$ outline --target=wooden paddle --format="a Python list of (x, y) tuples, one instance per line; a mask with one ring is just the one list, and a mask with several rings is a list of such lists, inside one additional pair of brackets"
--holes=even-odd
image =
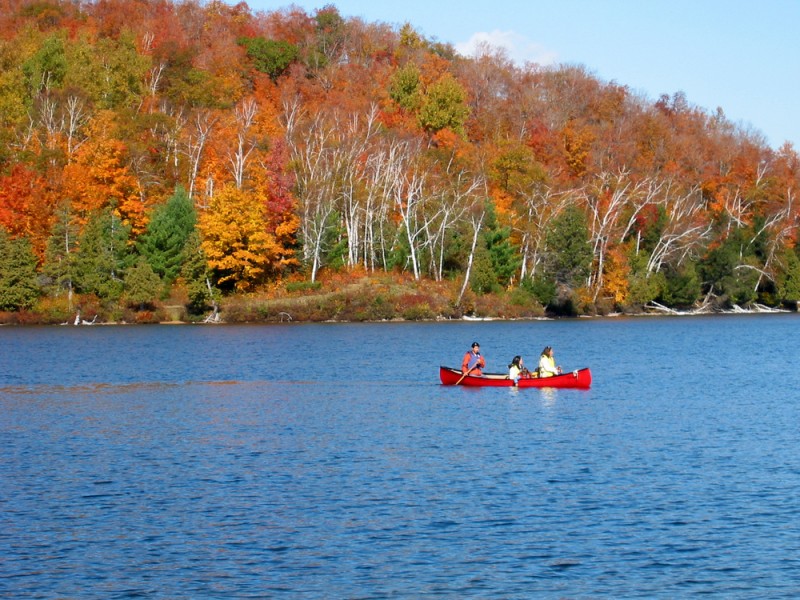
[(459, 385), (464, 378), (473, 370), (474, 370), (479, 367), (477, 362), (474, 367), (469, 368), (467, 372), (463, 374), (462, 374), (461, 378), (457, 381), (455, 385)]

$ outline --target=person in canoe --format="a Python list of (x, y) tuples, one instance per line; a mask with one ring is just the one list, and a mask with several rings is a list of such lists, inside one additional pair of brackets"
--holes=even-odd
[(527, 376), (528, 371), (524, 366), (524, 362), (521, 356), (517, 355), (512, 360), (511, 364), (509, 364), (509, 371), (508, 378), (514, 381), (514, 386), (518, 385), (518, 382), (521, 377)]
[(477, 342), (473, 342), (471, 349), (466, 352), (462, 361), (461, 371), (463, 375), (482, 376), (481, 368), (485, 368), (485, 359), (480, 353), (480, 346)]
[(561, 374), (561, 367), (555, 365), (554, 354), (551, 346), (546, 346), (543, 350), (540, 357), (538, 369), (539, 377), (550, 377)]

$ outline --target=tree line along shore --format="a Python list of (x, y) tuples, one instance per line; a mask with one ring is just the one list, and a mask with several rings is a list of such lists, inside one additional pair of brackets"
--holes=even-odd
[(759, 131), (730, 122), (723, 111), (694, 106), (680, 90), (650, 100), (619, 83), (601, 81), (582, 65), (516, 65), (499, 49), (486, 47), (470, 58), (419, 34), (410, 22), (398, 27), (342, 16), (333, 4), (309, 14), (295, 7), (261, 13), (219, 2), (126, 0), (99, 3), (5, 0), (0, 25), (0, 323), (204, 322), (502, 318), (795, 309), (800, 296), (800, 257), (797, 250), (799, 159), (791, 144), (772, 149)]

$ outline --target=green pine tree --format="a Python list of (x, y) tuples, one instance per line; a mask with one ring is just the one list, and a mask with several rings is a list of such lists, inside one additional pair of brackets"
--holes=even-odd
[(483, 246), (478, 246), (475, 251), (469, 283), (472, 290), (477, 294), (486, 294), (498, 291), (499, 288), (496, 275), (493, 269), (491, 257), (488, 250)]
[(37, 260), (29, 240), (25, 238), (11, 239), (4, 228), (0, 227), (0, 310), (9, 311), (15, 311), (32, 307), (39, 295), (40, 289), (38, 285), (36, 272)]
[(72, 307), (72, 294), (74, 289), (75, 265), (77, 254), (78, 231), (77, 227), (72, 221), (72, 216), (68, 208), (64, 207), (55, 214), (56, 219), (49, 239), (48, 239), (42, 272), (49, 281), (49, 286), (56, 295), (62, 292), (67, 292), (70, 311)]
[(212, 307), (216, 309), (219, 297), (219, 291), (210, 284), (211, 274), (201, 244), (199, 234), (194, 230), (188, 238), (183, 251), (183, 264), (181, 275), (186, 284), (189, 302), (187, 308), (192, 314), (200, 314)]
[(571, 206), (559, 215), (552, 223), (546, 235), (546, 246), (548, 250), (545, 267), (546, 275), (558, 285), (566, 286), (574, 289), (584, 284), (590, 272), (593, 256), (592, 249), (589, 241), (588, 228), (585, 215), (578, 207)]
[(93, 293), (102, 299), (117, 300), (122, 294), (125, 271), (132, 257), (128, 249), (129, 230), (109, 208), (92, 216), (86, 226), (80, 238), (78, 252), (75, 264), (75, 284), (81, 293)]
[(491, 202), (487, 202), (485, 224), (483, 236), (490, 260), (492, 269), (495, 277), (496, 289), (502, 289), (508, 286), (515, 274), (517, 274), (521, 265), (521, 255), (518, 249), (510, 241), (511, 227), (501, 227), (497, 220), (494, 206)]
[(667, 306), (683, 308), (692, 306), (700, 297), (702, 292), (701, 281), (693, 262), (688, 261), (683, 265), (673, 269), (667, 269), (665, 273), (665, 282), (664, 289), (662, 293), (662, 300)]
[(159, 276), (155, 273), (145, 257), (140, 257), (137, 263), (126, 271), (124, 284), (125, 292), (125, 299), (130, 306), (136, 307), (140, 310), (143, 310), (154, 303), (157, 299), (162, 288), (162, 282)]
[(789, 302), (796, 302), (800, 301), (800, 260), (795, 249), (787, 249), (784, 254), (783, 261), (785, 265), (783, 276), (780, 281), (778, 287), (778, 294), (780, 299)]
[(140, 254), (146, 258), (153, 271), (168, 283), (173, 282), (180, 272), (183, 259), (183, 250), (190, 235), (195, 228), (197, 217), (192, 201), (182, 187), (177, 187), (174, 193), (166, 203), (158, 207), (153, 213), (146, 230), (137, 241), (137, 248)]
[(701, 263), (701, 272), (704, 283), (709, 289), (713, 288), (725, 303), (741, 305), (754, 301), (757, 297), (756, 285), (759, 277), (758, 265), (760, 260), (755, 256), (753, 247), (748, 243), (749, 229), (738, 228), (733, 230), (721, 244), (710, 251)]
[(644, 305), (660, 296), (665, 285), (664, 280), (664, 276), (661, 272), (655, 273), (647, 272), (647, 266), (648, 256), (645, 252), (641, 251), (637, 253), (634, 248), (631, 248), (628, 254), (628, 262), (630, 266), (630, 272), (628, 276), (629, 291), (628, 302), (631, 305)]

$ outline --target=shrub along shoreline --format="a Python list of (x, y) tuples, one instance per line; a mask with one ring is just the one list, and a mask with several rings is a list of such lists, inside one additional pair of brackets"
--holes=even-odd
[(277, 284), (271, 289), (247, 295), (232, 295), (221, 298), (216, 308), (208, 307), (205, 312), (192, 314), (185, 289), (179, 285), (162, 301), (133, 310), (130, 306), (102, 303), (93, 295), (73, 296), (70, 302), (67, 298), (43, 298), (32, 309), (12, 312), (0, 312), (0, 325), (80, 325), (123, 324), (264, 323), (364, 322), (456, 320), (461, 319), (528, 320), (551, 318), (738, 313), (791, 312), (796, 306), (775, 308), (757, 304), (749, 307), (727, 306), (708, 298), (701, 305), (679, 308), (668, 307), (655, 303), (620, 310), (611, 303), (582, 303), (579, 297), (568, 299), (557, 306), (543, 306), (530, 291), (519, 287), (480, 295), (468, 290), (462, 295), (457, 281), (416, 281), (402, 274), (354, 277), (334, 276), (323, 282), (293, 282)]

